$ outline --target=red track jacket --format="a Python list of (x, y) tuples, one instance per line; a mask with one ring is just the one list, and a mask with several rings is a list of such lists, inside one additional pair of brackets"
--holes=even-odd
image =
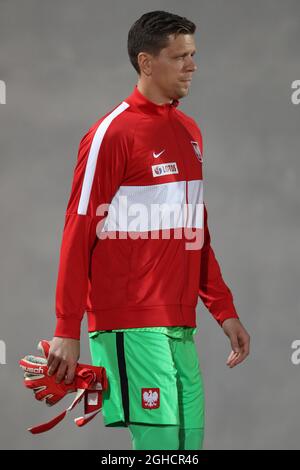
[(57, 321), (54, 336), (79, 339), (81, 322), (85, 311), (88, 317), (88, 331), (123, 328), (162, 326), (187, 326), (196, 327), (196, 307), (199, 296), (220, 326), (226, 318), (238, 318), (231, 292), (225, 283), (210, 243), (206, 207), (203, 201), (202, 155), (203, 151), (201, 133), (195, 121), (178, 109), (179, 100), (162, 105), (156, 104), (146, 98), (135, 85), (133, 92), (127, 98), (97, 121), (84, 136), (80, 143), (70, 196), (66, 211), (60, 255), (56, 294), (56, 313)]

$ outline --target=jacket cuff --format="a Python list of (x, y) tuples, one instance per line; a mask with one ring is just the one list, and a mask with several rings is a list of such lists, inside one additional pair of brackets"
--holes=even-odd
[(239, 317), (236, 311), (234, 310), (232, 311), (225, 312), (221, 314), (218, 320), (217, 320), (221, 327), (222, 327), (224, 321), (230, 318), (234, 318), (239, 319)]
[(58, 337), (69, 338), (80, 340), (81, 320), (79, 320), (73, 317), (60, 317), (58, 318), (57, 319), (56, 326), (54, 334), (54, 336)]

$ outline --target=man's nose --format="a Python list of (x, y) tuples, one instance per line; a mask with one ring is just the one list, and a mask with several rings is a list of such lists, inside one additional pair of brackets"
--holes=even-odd
[(193, 58), (192, 60), (193, 70), (196, 71), (198, 67), (197, 66)]
[(191, 60), (188, 65), (188, 69), (189, 71), (193, 71), (193, 72), (197, 70), (198, 67), (197, 66), (192, 57)]

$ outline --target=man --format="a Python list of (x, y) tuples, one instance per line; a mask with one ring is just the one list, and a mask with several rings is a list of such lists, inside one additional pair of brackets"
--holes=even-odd
[[(197, 68), (194, 61), (196, 51), (194, 39), (195, 25), (187, 19), (164, 11), (154, 11), (145, 14), (134, 23), (128, 34), (128, 51), (131, 62), (138, 74), (138, 82), (130, 95), (93, 125), (81, 140), (71, 193), (67, 209), (60, 258), (56, 295), (57, 324), (48, 361), (51, 374), (58, 370), (58, 381), (71, 382), (80, 352), (80, 326), (83, 314), (87, 311), (92, 363), (106, 367), (110, 387), (103, 397), (103, 413), (105, 426), (130, 427), (133, 449), (202, 449), (204, 434), (204, 393), (202, 376), (193, 337), (196, 331), (195, 314), (198, 297), (202, 300), (230, 340), (232, 349), (226, 364), (231, 368), (242, 362), (249, 353), (249, 336), (238, 317), (231, 292), (225, 283), (210, 243), (206, 207), (203, 201), (203, 149), (201, 132), (194, 120), (179, 110), (179, 100), (188, 95), (193, 74)], [(171, 220), (158, 206), (170, 208), (176, 203), (179, 210)], [(132, 217), (135, 206), (142, 207), (142, 216), (135, 225)]]

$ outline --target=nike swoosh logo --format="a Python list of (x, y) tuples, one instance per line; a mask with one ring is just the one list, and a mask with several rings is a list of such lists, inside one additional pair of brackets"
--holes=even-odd
[(157, 154), (154, 152), (153, 151), (153, 156), (154, 158), (158, 158), (165, 150), (164, 148), (164, 150)]

